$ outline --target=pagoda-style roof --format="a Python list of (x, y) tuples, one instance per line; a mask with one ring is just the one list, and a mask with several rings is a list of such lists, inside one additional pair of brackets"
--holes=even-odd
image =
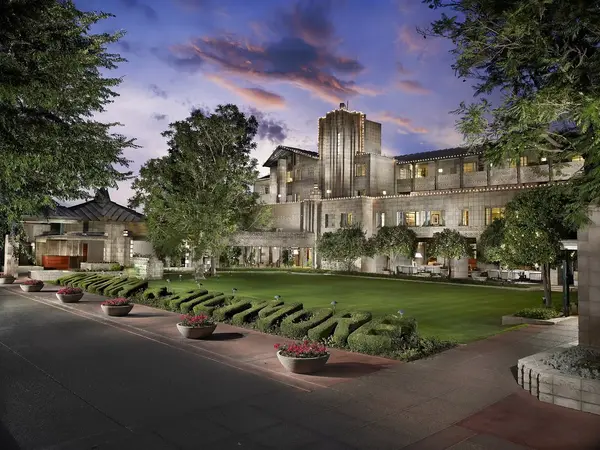
[(278, 160), (289, 153), (293, 153), (314, 159), (318, 159), (319, 157), (317, 152), (315, 152), (298, 148), (279, 145), (263, 165), (265, 167), (269, 167), (276, 166)]
[(77, 205), (69, 207), (58, 205), (53, 209), (47, 209), (42, 216), (46, 219), (62, 219), (82, 221), (128, 222), (143, 222), (145, 218), (144, 214), (139, 213), (134, 210), (118, 204), (112, 201), (106, 189), (100, 189), (96, 194), (93, 200)]
[(466, 147), (459, 147), (455, 148), (452, 148), (436, 150), (396, 156), (394, 158), (397, 162), (402, 164), (423, 162), (455, 158), (463, 156), (472, 156), (481, 154), (483, 151), (480, 149), (474, 149)]

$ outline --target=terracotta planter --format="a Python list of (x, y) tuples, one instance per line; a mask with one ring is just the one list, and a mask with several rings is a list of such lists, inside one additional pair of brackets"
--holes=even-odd
[(44, 286), (44, 284), (29, 285), (21, 284), (20, 287), (22, 291), (27, 292), (37, 292), (41, 291)]
[(101, 308), (104, 313), (109, 316), (120, 317), (128, 315), (132, 309), (134, 305), (132, 304), (125, 305), (101, 305)]
[(324, 356), (313, 358), (299, 358), (283, 356), (279, 350), (277, 356), (280, 362), (284, 367), (284, 368), (290, 372), (300, 374), (311, 374), (322, 370), (325, 366), (330, 356), (329, 352)]
[(0, 284), (10, 284), (14, 283), (15, 279), (15, 278), (11, 276), (8, 276), (4, 277), (0, 277)]
[(83, 293), (75, 294), (58, 294), (57, 292), (56, 296), (61, 302), (66, 303), (75, 303), (80, 301), (84, 294)]
[(209, 337), (213, 333), (216, 328), (216, 324), (211, 325), (202, 327), (192, 327), (184, 326), (178, 323), (177, 328), (181, 335), (186, 338), (191, 339), (203, 339)]

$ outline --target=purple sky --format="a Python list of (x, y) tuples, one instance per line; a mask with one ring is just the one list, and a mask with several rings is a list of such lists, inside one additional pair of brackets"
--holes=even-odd
[[(455, 116), (448, 113), (473, 96), (471, 85), (456, 78), (451, 67), (450, 43), (439, 39), (422, 39), (415, 27), (425, 26), (439, 15), (417, 0), (308, 0), (292, 1), (270, 0), (75, 0), (80, 9), (108, 11), (117, 17), (102, 22), (96, 31), (126, 30), (127, 34), (114, 48), (128, 60), (115, 73), (125, 78), (118, 90), (120, 96), (104, 115), (104, 120), (119, 121), (125, 126), (118, 131), (136, 139), (141, 148), (128, 152), (126, 156), (134, 161), (130, 169), (135, 171), (149, 158), (160, 156), (166, 152), (166, 143), (160, 135), (169, 122), (185, 118), (193, 106), (214, 108), (219, 103), (236, 103), (245, 111), (256, 110), (261, 124), (255, 156), (261, 165), (279, 143), (316, 151), (317, 119), (347, 100), (351, 109), (365, 112), (369, 119), (382, 122), (383, 154), (394, 155), (456, 146), (462, 142), (461, 136), (454, 129)], [(110, 193), (115, 201), (125, 203), (131, 194), (128, 183), (123, 183), (119, 190)]]

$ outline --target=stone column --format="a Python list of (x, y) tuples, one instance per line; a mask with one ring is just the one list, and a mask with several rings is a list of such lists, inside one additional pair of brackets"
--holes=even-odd
[(299, 248), (300, 262), (300, 267), (305, 267), (307, 264), (307, 249), (302, 247)]
[(284, 158), (278, 160), (277, 176), (278, 180), (278, 203), (285, 203), (287, 200), (287, 181), (286, 177), (287, 167), (287, 160)]
[(18, 261), (14, 258), (13, 253), (13, 246), (10, 240), (9, 235), (5, 235), (5, 243), (4, 250), (5, 248), (4, 263), (4, 267), (3, 269), (4, 273), (10, 274), (15, 276), (17, 275)]
[(600, 351), (600, 207), (590, 208), (590, 215), (591, 223), (578, 231), (578, 297), (579, 345)]

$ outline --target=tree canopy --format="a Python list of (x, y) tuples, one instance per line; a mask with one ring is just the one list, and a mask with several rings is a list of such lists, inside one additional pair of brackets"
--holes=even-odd
[(430, 29), (422, 31), (424, 35), (442, 36), (451, 40), (455, 46), (453, 53), (455, 57), (454, 69), (459, 78), (476, 80), (475, 91), (478, 100), (470, 104), (462, 103), (456, 112), (461, 115), (457, 125), (470, 145), (485, 147), (487, 158), (494, 163), (511, 159), (516, 160), (527, 152), (536, 152), (556, 165), (578, 155), (585, 157), (584, 172), (574, 185), (577, 189), (578, 202), (566, 206), (576, 212), (591, 201), (597, 202), (600, 198), (600, 62), (600, 9), (595, 1), (571, 0), (530, 0), (516, 1), (494, 0), (423, 0), (430, 8), (443, 10), (442, 16), (431, 25)]
[(415, 231), (404, 225), (386, 226), (380, 228), (377, 233), (372, 239), (372, 243), (374, 252), (388, 256), (388, 262), (390, 265), (395, 256), (403, 256), (412, 259), (416, 251), (418, 243), (417, 237)]
[(443, 231), (435, 233), (431, 242), (428, 248), (429, 252), (434, 255), (443, 257), (447, 261), (448, 269), (448, 278), (451, 278), (452, 274), (452, 260), (471, 255), (471, 248), (467, 239), (456, 230), (446, 228)]
[(116, 68), (117, 64), (124, 61), (119, 55), (108, 51), (106, 47), (120, 38), (122, 33), (91, 34), (91, 26), (111, 16), (109, 14), (79, 11), (70, 0), (9, 0), (0, 2), (0, 151), (0, 213), (12, 222), (19, 221), (22, 215), (38, 213), (43, 207), (54, 206), (54, 199), (73, 200), (87, 197), (89, 191), (107, 187), (115, 187), (117, 181), (126, 179), (128, 174), (120, 172), (118, 166), (127, 166), (128, 161), (123, 157), (123, 150), (135, 147), (133, 140), (110, 131), (116, 123), (105, 123), (95, 119), (95, 114), (101, 113), (117, 94), (113, 90), (122, 80), (103, 76), (106, 71)]
[(258, 194), (250, 191), (258, 174), (256, 169), (257, 161), (249, 155), (256, 146), (254, 139), (258, 125), (254, 116), (246, 116), (234, 105), (218, 105), (215, 112), (196, 110), (186, 119), (172, 123), (162, 135), (168, 139), (168, 154), (161, 158), (151, 159), (141, 168), (139, 177), (133, 183), (134, 197), (129, 201), (132, 207), (143, 206), (147, 218), (149, 239), (160, 256), (170, 256), (172, 251), (179, 252), (182, 245), (188, 245), (197, 263), (205, 255), (217, 256), (230, 244), (229, 240), (234, 233), (266, 226), (269, 210), (258, 204)]
[(317, 250), (323, 259), (336, 262), (343, 263), (348, 271), (351, 271), (356, 260), (361, 257), (371, 254), (371, 248), (360, 225), (354, 225), (340, 228), (333, 232), (325, 232), (317, 239)]
[(478, 260), (489, 263), (496, 263), (502, 265), (504, 264), (504, 256), (502, 251), (504, 243), (505, 222), (504, 217), (500, 219), (496, 219), (489, 225), (488, 225), (479, 238), (477, 242), (477, 252)]

